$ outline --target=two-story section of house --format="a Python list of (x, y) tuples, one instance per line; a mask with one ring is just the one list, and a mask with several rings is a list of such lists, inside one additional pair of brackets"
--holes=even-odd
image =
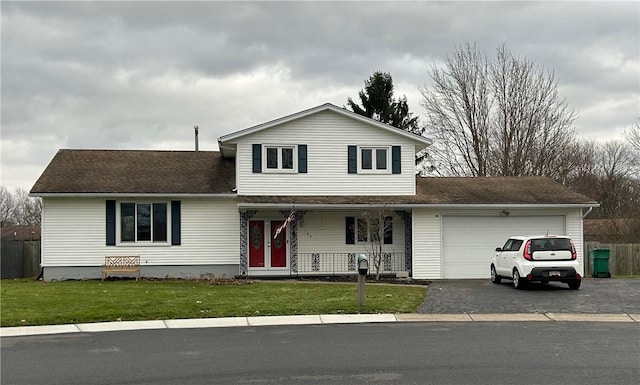
[[(240, 274), (252, 275), (354, 273), (357, 254), (379, 250), (377, 261), (383, 272), (404, 272), (411, 263), (410, 242), (406, 242), (405, 234), (410, 232), (410, 213), (402, 203), (416, 195), (415, 172), (415, 154), (432, 143), (428, 139), (327, 104), (219, 138), (219, 146), (223, 156), (236, 158), (236, 179), (241, 228)], [(293, 209), (295, 220), (275, 237), (275, 233)]]
[(492, 251), (513, 234), (553, 233), (573, 236), (582, 260), (582, 211), (598, 204), (545, 178), (423, 178), (415, 176), (415, 154), (431, 145), (431, 140), (367, 118), (328, 103), (218, 138), (219, 151), (59, 150), (30, 192), (43, 198), (42, 235), (42, 266), (45, 279), (98, 278), (106, 255), (140, 255), (142, 277), (198, 277), (340, 275), (355, 274), (357, 254), (366, 254), (371, 259), (372, 273), (407, 276), (419, 279), (488, 278)]

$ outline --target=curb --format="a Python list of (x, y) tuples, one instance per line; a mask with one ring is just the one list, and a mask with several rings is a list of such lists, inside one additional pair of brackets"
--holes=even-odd
[(36, 326), (0, 327), (0, 337), (11, 337), (56, 334), (79, 333), (156, 329), (176, 329), (199, 328), (275, 326), (294, 325), (350, 324), (363, 323), (425, 322), (615, 322), (640, 323), (640, 314), (603, 314), (559, 313), (467, 314), (410, 314), (343, 314), (276, 316), (244, 317), (159, 320), (145, 321), (126, 321)]

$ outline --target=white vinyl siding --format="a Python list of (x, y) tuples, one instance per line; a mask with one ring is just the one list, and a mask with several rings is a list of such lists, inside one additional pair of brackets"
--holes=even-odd
[(584, 277), (584, 267), (587, 260), (584, 254), (583, 244), (584, 246), (583, 237), (583, 228), (582, 209), (576, 209), (571, 211), (567, 214), (566, 221), (566, 235), (572, 238), (577, 254), (577, 258), (580, 265), (580, 269), (579, 273)]
[[(237, 143), (236, 174), (237, 190), (240, 195), (415, 195), (415, 142), (410, 139), (356, 120), (350, 119), (330, 111), (324, 111), (319, 113), (245, 136), (238, 139)], [(252, 144), (259, 144), (273, 146), (278, 144), (289, 145), (293, 142), (307, 145), (307, 173), (253, 173), (252, 152)], [(389, 158), (387, 166), (389, 173), (348, 174), (348, 149), (349, 145), (372, 147), (388, 147)], [(390, 159), (391, 145), (401, 146), (401, 174), (391, 174), (391, 163)], [(262, 164), (267, 161), (263, 157)]]
[(441, 237), (441, 220), (438, 212), (422, 209), (417, 209), (413, 211), (413, 248), (412, 277), (416, 279), (442, 279)]
[[(346, 238), (345, 234), (346, 230), (345, 217), (349, 216), (358, 217), (362, 213), (347, 211), (318, 211), (316, 212), (308, 212), (298, 224), (298, 252), (303, 253), (368, 253), (366, 248), (370, 246), (363, 242), (356, 244), (346, 244)], [(404, 253), (405, 249), (404, 238), (404, 222), (401, 218), (394, 215), (392, 232), (393, 244), (384, 244), (382, 249), (386, 252), (400, 252)]]
[(173, 246), (166, 244), (123, 244), (116, 246), (106, 246), (105, 198), (48, 198), (43, 199), (42, 248), (42, 265), (46, 267), (51, 266), (101, 266), (104, 262), (104, 257), (108, 255), (140, 255), (142, 265), (196, 265), (239, 264), (239, 216), (235, 199), (184, 199), (167, 197), (167, 200), (181, 200), (181, 245)]

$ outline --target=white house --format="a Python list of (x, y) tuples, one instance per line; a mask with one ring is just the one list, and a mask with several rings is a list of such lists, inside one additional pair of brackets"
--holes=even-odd
[(306, 275), (354, 274), (357, 253), (371, 254), (373, 245), (380, 244), (380, 273), (408, 275), (416, 279), (488, 278), (492, 251), (510, 235), (551, 233), (572, 236), (582, 262), (582, 212), (598, 203), (542, 177), (510, 178), (424, 178), (415, 176), (415, 154), (432, 144), (430, 140), (361, 116), (330, 104), (326, 104), (220, 137), (218, 152), (196, 151), (59, 150), (30, 192), (43, 198), (42, 229), (42, 266), (45, 279), (94, 278), (101, 276), (101, 266), (106, 255), (140, 255), (142, 276), (159, 277), (301, 276)]

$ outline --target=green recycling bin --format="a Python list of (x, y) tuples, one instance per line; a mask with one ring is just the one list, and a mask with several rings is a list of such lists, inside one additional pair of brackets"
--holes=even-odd
[(592, 277), (603, 278), (610, 278), (611, 276), (609, 269), (610, 250), (606, 248), (596, 248), (591, 250), (592, 268)]

